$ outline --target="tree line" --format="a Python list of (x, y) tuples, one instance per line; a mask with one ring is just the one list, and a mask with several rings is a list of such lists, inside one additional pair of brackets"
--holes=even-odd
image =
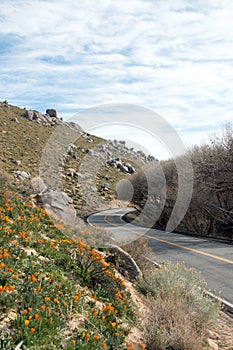
[[(175, 231), (182, 232), (187, 232), (233, 240), (233, 127), (231, 123), (227, 123), (223, 128), (219, 135), (213, 135), (210, 139), (208, 143), (200, 146), (195, 146), (177, 160), (181, 162), (188, 156), (191, 160), (193, 171), (193, 192), (191, 201), (188, 209), (183, 219), (177, 227)], [(175, 161), (171, 159), (172, 160), (162, 161), (144, 166), (138, 173), (131, 177), (131, 182), (134, 189), (134, 193), (132, 201), (139, 209), (143, 214), (144, 223), (159, 229), (165, 229), (170, 216), (176, 201), (178, 190), (178, 175)]]

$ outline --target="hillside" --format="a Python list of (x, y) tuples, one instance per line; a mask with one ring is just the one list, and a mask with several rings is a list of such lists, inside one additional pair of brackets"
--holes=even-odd
[[(138, 164), (144, 163), (146, 159), (129, 149), (122, 143), (107, 141), (95, 136), (85, 133), (80, 127), (76, 125), (75, 130), (77, 134), (77, 139), (66, 154), (60, 153), (63, 159), (61, 167), (62, 173), (63, 190), (72, 198), (74, 205), (78, 213), (84, 215), (91, 211), (99, 209), (99, 196), (105, 200), (110, 201), (116, 197), (115, 186), (118, 181), (127, 176), (127, 172), (121, 171), (122, 170), (106, 163), (114, 160), (119, 153), (125, 157), (121, 160), (127, 162), (127, 157), (130, 157), (130, 163), (136, 169), (138, 169)], [(22, 171), (30, 173), (30, 179), (39, 176), (42, 155), (48, 142), (58, 126), (64, 125), (67, 128), (67, 123), (57, 118), (52, 118), (47, 122), (38, 122), (38, 119), (32, 120), (25, 117), (30, 111), (13, 106), (6, 102), (1, 102), (0, 107), (0, 169), (10, 174), (14, 171)], [(94, 185), (98, 192), (96, 200), (91, 192), (92, 204), (87, 203), (80, 190), (80, 185), (77, 177), (86, 176), (85, 182), (84, 186), (91, 187), (88, 181), (93, 181), (93, 175), (90, 168), (87, 174), (79, 174), (79, 168), (85, 156), (91, 153), (93, 149), (99, 153), (98, 169)], [(52, 158), (54, 155), (54, 151), (52, 148), (51, 152)], [(41, 112), (36, 112), (40, 115), (42, 116)], [(108, 157), (105, 156), (108, 150)], [(100, 155), (104, 155), (103, 160)], [(136, 161), (131, 161), (133, 157)], [(99, 148), (95, 149), (99, 144)], [(111, 202), (107, 204), (110, 206)]]
[[(228, 350), (232, 349), (232, 320), (221, 313), (219, 319), (219, 306), (207, 298), (205, 293), (206, 283), (195, 271), (180, 264), (174, 265), (166, 264), (157, 270), (146, 258), (154, 258), (146, 240), (141, 239), (122, 247), (124, 255), (141, 270), (136, 279), (130, 276), (130, 266), (114, 250), (112, 245), (102, 249), (104, 239), (112, 243), (110, 236), (98, 229), (86, 225), (81, 219), (74, 229), (53, 218), (42, 208), (34, 206), (41, 190), (37, 188), (40, 172), (42, 155), (52, 135), (61, 125), (70, 130), (74, 128), (79, 137), (75, 143), (69, 144), (66, 153), (62, 149), (59, 179), (62, 179), (63, 190), (74, 202), (70, 205), (79, 218), (100, 207), (102, 197), (106, 206), (123, 205), (120, 201), (116, 201), (115, 185), (121, 179), (130, 177), (132, 173), (137, 173), (140, 165), (148, 162), (147, 157), (127, 148), (123, 142), (107, 141), (85, 132), (77, 125), (67, 124), (56, 116), (29, 111), (11, 105), (5, 101), (0, 104), (0, 295), (0, 350), (48, 350), (52, 349), (77, 350), (81, 349), (98, 350), (168, 350), (215, 350), (218, 345), (223, 349)], [(89, 154), (98, 161), (96, 169), (90, 167), (90, 159), (85, 159)], [(52, 168), (50, 161), (55, 153), (55, 149), (49, 149), (47, 166)], [(26, 172), (26, 177), (22, 180), (22, 174), (13, 172)], [(56, 175), (47, 181), (56, 182)], [(85, 195), (90, 195), (93, 202), (88, 201)], [(42, 194), (49, 195), (47, 188)], [(93, 183), (93, 173), (97, 177)]]

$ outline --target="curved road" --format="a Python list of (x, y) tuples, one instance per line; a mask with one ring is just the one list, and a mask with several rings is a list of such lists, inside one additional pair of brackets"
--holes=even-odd
[(134, 209), (125, 208), (123, 209), (113, 209), (100, 212), (90, 215), (87, 220), (89, 224), (94, 226), (103, 227), (113, 235), (118, 244), (129, 240), (133, 240), (140, 236), (149, 239), (149, 244), (155, 253), (157, 262), (163, 262), (168, 260), (174, 263), (183, 261), (186, 266), (194, 268), (201, 273), (207, 282), (209, 288), (214, 294), (219, 295), (228, 302), (233, 305), (233, 245), (215, 241), (209, 239), (192, 237), (179, 234), (161, 231), (154, 229), (150, 229), (137, 226), (127, 223), (122, 220), (122, 216)]

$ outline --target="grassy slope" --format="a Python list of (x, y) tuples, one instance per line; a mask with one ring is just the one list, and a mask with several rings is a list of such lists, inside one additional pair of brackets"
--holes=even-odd
[[(135, 320), (135, 310), (130, 300), (130, 295), (126, 290), (124, 282), (111, 265), (107, 264), (102, 255), (83, 242), (90, 233), (78, 229), (72, 232), (63, 227), (61, 223), (55, 224), (47, 215), (44, 210), (35, 208), (29, 203), (25, 202), (15, 193), (3, 190), (0, 195), (0, 230), (1, 234), (0, 263), (0, 319), (1, 323), (0, 332), (0, 348), (11, 350), (23, 340), (23, 349), (103, 349), (127, 349), (125, 338), (129, 330), (131, 322)], [(90, 244), (94, 245), (93, 239), (90, 235)]]

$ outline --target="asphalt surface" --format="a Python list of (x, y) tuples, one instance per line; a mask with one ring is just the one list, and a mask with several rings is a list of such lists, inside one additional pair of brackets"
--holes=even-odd
[(123, 215), (130, 211), (128, 207), (127, 209), (113, 209), (96, 213), (88, 217), (88, 223), (95, 226), (103, 227), (112, 234), (117, 244), (135, 239), (142, 236), (148, 239), (150, 247), (154, 250), (157, 262), (172, 261), (173, 263), (180, 262), (184, 262), (186, 266), (194, 268), (202, 274), (206, 281), (210, 291), (224, 299), (231, 304), (233, 304), (233, 245), (216, 241), (209, 239), (192, 237), (174, 233), (145, 228), (130, 224), (122, 220)]

